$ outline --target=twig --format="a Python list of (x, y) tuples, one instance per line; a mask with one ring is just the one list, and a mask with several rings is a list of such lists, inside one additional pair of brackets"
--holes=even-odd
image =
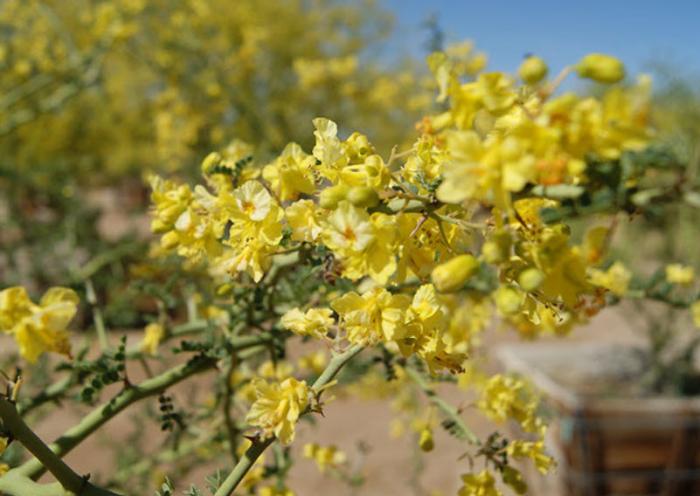
[[(3, 428), (10, 433), (15, 440), (19, 442), (36, 457), (37, 462), (47, 469), (65, 489), (77, 495), (84, 496), (116, 496), (116, 494), (92, 485), (86, 478), (79, 475), (75, 472), (34, 433), (20, 417), (14, 403), (4, 396), (0, 396), (0, 417), (3, 423)], [(17, 469), (19, 476), (28, 476)]]
[(405, 367), (406, 374), (420, 387), (431, 403), (435, 406), (459, 428), (465, 435), (468, 442), (472, 444), (479, 444), (479, 439), (464, 422), (457, 409), (439, 397), (435, 391), (422, 375), (416, 370), (409, 367)]
[[(217, 361), (212, 358), (204, 357), (175, 367), (151, 379), (146, 380), (139, 384), (125, 389), (109, 401), (99, 406), (85, 417), (76, 425), (67, 431), (50, 445), (50, 449), (59, 457), (64, 456), (112, 418), (132, 404), (150, 396), (158, 395), (170, 387), (196, 374), (214, 367)], [(246, 336), (233, 341), (231, 347), (233, 352), (253, 347), (268, 339), (268, 336)], [(45, 470), (40, 460), (33, 459), (18, 467), (22, 474), (34, 479), (39, 477)]]

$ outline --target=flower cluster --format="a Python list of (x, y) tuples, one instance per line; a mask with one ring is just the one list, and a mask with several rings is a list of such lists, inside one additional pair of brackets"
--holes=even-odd
[[(383, 158), (367, 136), (357, 132), (344, 136), (336, 123), (326, 118), (314, 118), (314, 145), (309, 152), (294, 142), (285, 147), (279, 156), (262, 162), (242, 153), (228, 160), (214, 152), (201, 165), (205, 183), (193, 189), (153, 177), (154, 230), (163, 233), (162, 246), (245, 285), (266, 291), (288, 272), (303, 266), (303, 282), (315, 276), (320, 282), (307, 303), (280, 304), (273, 328), (335, 347), (343, 343), (366, 347), (381, 346), (388, 377), (397, 382), (387, 389), (368, 382), (373, 395), (391, 390), (399, 411), (415, 411), (420, 402), (399, 392), (413, 382), (433, 396), (420, 374), (462, 374), (459, 380), (478, 392), (477, 407), (496, 423), (515, 421), (528, 437), (511, 440), (490, 439), (479, 451), (516, 493), (527, 490), (521, 473), (502, 459), (529, 459), (543, 473), (553, 466), (542, 441), (546, 426), (540, 415), (539, 398), (524, 380), (504, 375), (481, 377), (470, 360), (479, 344), (479, 337), (494, 315), (529, 339), (544, 333), (563, 334), (629, 292), (633, 277), (623, 263), (609, 261), (608, 250), (616, 222), (598, 221), (578, 240), (559, 212), (588, 207), (593, 198), (604, 197), (595, 159), (610, 165), (645, 148), (653, 135), (648, 123), (649, 82), (644, 78), (635, 86), (617, 84), (625, 77), (624, 66), (613, 57), (593, 53), (549, 82), (547, 64), (533, 56), (524, 61), (517, 78), (503, 73), (484, 73), (484, 63), (469, 50), (434, 54), (429, 59), (443, 112), (425, 117), (416, 127), (418, 133), (411, 147)], [(310, 403), (309, 388), (292, 377), (292, 369), (276, 368), (269, 381), (252, 381), (239, 390), (253, 402), (248, 422), (287, 445), (293, 439), (295, 422)], [(571, 72), (605, 85), (599, 97), (555, 93), (562, 78)], [(464, 476), (460, 494), (501, 494), (489, 469)], [(433, 420), (414, 415), (419, 448), (428, 452), (434, 448)], [(670, 265), (666, 272), (667, 282), (686, 286), (693, 279), (692, 270)], [(629, 166), (620, 188), (634, 187), (636, 169)], [(326, 459), (332, 455), (311, 447), (307, 456)], [(452, 418), (455, 436), (470, 437)], [(449, 407), (442, 414), (456, 415)]]

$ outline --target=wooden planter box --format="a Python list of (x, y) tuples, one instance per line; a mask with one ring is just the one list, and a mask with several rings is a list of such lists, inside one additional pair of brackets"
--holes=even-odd
[(688, 496), (700, 495), (700, 398), (653, 397), (649, 398), (632, 397), (628, 398), (592, 396), (574, 392), (570, 381), (580, 363), (590, 362), (582, 367), (584, 380), (604, 381), (608, 375), (612, 384), (617, 378), (615, 374), (636, 373), (633, 369), (614, 362), (632, 354), (620, 345), (594, 345), (575, 343), (505, 345), (499, 350), (498, 357), (508, 371), (516, 372), (528, 378), (542, 391), (553, 414), (552, 426), (549, 432), (548, 446), (558, 460), (563, 494), (581, 496), (618, 495), (638, 495)]

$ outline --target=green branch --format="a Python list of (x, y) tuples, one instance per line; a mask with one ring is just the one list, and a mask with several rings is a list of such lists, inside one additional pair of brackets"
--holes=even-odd
[[(253, 440), (251, 445), (216, 492), (214, 496), (230, 496), (240, 483), (262, 453), (275, 441), (274, 437), (263, 439), (258, 437)], [(344, 352), (333, 357), (325, 369), (312, 386), (312, 389), (318, 398), (323, 391), (323, 388), (332, 382), (343, 366), (361, 351), (363, 347), (359, 345), (353, 345)], [(309, 413), (309, 408), (302, 415)]]
[[(115, 493), (94, 486), (85, 478), (77, 474), (32, 431), (20, 417), (14, 403), (4, 396), (0, 396), (0, 417), (2, 421), (4, 430), (11, 434), (13, 439), (19, 442), (30, 452), (35, 456), (37, 461), (51, 473), (65, 490), (80, 496), (116, 496)], [(55, 485), (41, 488), (31, 486), (31, 492), (27, 492), (32, 481), (19, 470), (15, 469), (0, 479), (4, 481), (0, 486), (5, 493), (20, 495), (37, 494), (62, 494)]]
[[(157, 376), (126, 388), (109, 401), (99, 406), (85, 417), (76, 425), (67, 431), (50, 445), (50, 449), (59, 457), (63, 457), (74, 448), (107, 422), (129, 406), (147, 397), (158, 395), (170, 387), (200, 372), (213, 368), (217, 362), (215, 358), (202, 357), (171, 369)], [(234, 352), (253, 347), (269, 340), (268, 334), (261, 336), (247, 336), (236, 338), (231, 345), (231, 351)], [(35, 479), (42, 475), (45, 469), (40, 460), (35, 458), (23, 464), (18, 470), (25, 476)]]
[(406, 366), (404, 369), (409, 377), (419, 386), (430, 402), (442, 412), (463, 435), (466, 440), (472, 444), (479, 444), (479, 439), (464, 422), (458, 410), (438, 396), (436, 392), (424, 377), (416, 370)]

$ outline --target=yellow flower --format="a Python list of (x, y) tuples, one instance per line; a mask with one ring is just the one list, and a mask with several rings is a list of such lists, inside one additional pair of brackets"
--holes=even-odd
[(695, 275), (693, 267), (681, 265), (682, 264), (671, 264), (666, 266), (665, 270), (666, 276), (666, 280), (670, 283), (685, 285), (689, 285), (693, 282)]
[(590, 279), (592, 284), (607, 289), (617, 296), (624, 296), (627, 291), (632, 275), (621, 262), (616, 262), (605, 271), (594, 269), (590, 271)]
[(282, 220), (284, 216), (284, 211), (271, 196), (259, 181), (249, 181), (233, 191), (231, 198), (225, 200), (225, 212), (232, 223), (228, 238), (224, 243), (233, 249), (233, 255), (225, 255), (221, 262), (230, 271), (244, 271), (249, 273), (255, 282), (259, 282), (271, 264), (271, 258), (279, 245), (282, 238)]
[(444, 259), (450, 256), (455, 246), (467, 245), (466, 234), (455, 224), (446, 224), (441, 225), (433, 219), (425, 220), (420, 214), (414, 213), (397, 215), (399, 252), (400, 256), (397, 267), (396, 278), (398, 282), (402, 282), (414, 275), (421, 280), (429, 279), (432, 271), (436, 264), (436, 258)]
[(324, 240), (328, 247), (335, 251), (342, 253), (360, 253), (365, 251), (375, 240), (373, 227), (367, 214), (364, 210), (354, 207), (348, 202), (341, 202), (336, 210), (332, 213), (324, 227)]
[(542, 434), (545, 427), (542, 419), (537, 416), (537, 410), (539, 406), (539, 398), (528, 384), (519, 378), (507, 375), (498, 374), (491, 377), (486, 383), (477, 402), (477, 406), (492, 419), (498, 422), (504, 422), (510, 419), (515, 420), (527, 432)]
[(547, 208), (552, 208), (558, 206), (558, 202), (549, 199), (531, 198), (527, 198), (516, 201), (514, 205), (514, 209), (517, 213), (519, 218), (525, 225), (525, 227), (530, 229), (542, 226), (542, 221), (540, 215), (540, 210)]
[(455, 334), (451, 334), (452, 321), (448, 317), (455, 309), (447, 306), (447, 298), (437, 294), (435, 288), (431, 283), (422, 286), (416, 291), (410, 306), (406, 312), (403, 331), (396, 341), (399, 348), (404, 357), (414, 353), (424, 360), (431, 372), (446, 368), (457, 372), (466, 357), (464, 353), (468, 349), (470, 336), (462, 329)]
[(20, 355), (33, 364), (43, 352), (54, 352), (70, 356), (70, 345), (68, 333), (66, 329), (76, 312), (79, 299), (76, 293), (71, 289), (59, 287), (50, 288), (43, 296), (38, 305), (31, 301), (25, 289), (21, 287), (13, 287), (0, 291), (0, 329), (13, 335), (19, 347)]
[(403, 332), (404, 313), (411, 300), (405, 295), (393, 295), (382, 288), (376, 288), (360, 295), (354, 292), (348, 293), (336, 299), (331, 303), (331, 307), (340, 315), (341, 323), (347, 333), (348, 340), (357, 344), (375, 344), (381, 341), (388, 341), (400, 338)]
[(152, 220), (151, 227), (154, 233), (165, 233), (175, 228), (175, 224), (180, 216), (186, 211), (192, 200), (192, 192), (187, 185), (179, 185), (171, 181), (165, 180), (158, 176), (152, 175), (149, 179), (150, 185), (152, 189), (151, 198), (153, 205), (153, 211), (154, 219)]
[(334, 469), (345, 463), (347, 459), (345, 453), (337, 449), (337, 447), (333, 445), (322, 447), (315, 443), (306, 443), (303, 448), (303, 455), (305, 458), (314, 460), (320, 472), (324, 473), (329, 469)]
[(298, 144), (290, 143), (285, 148), (280, 156), (273, 162), (263, 168), (262, 176), (270, 185), (272, 190), (277, 196), (280, 201), (295, 200), (301, 193), (309, 195), (315, 191), (315, 184), (313, 171), (316, 161), (314, 156), (306, 154)]
[(150, 181), (152, 189), (151, 199), (153, 206), (153, 218), (151, 226), (153, 232), (162, 234), (161, 247), (167, 250), (175, 250), (182, 256), (198, 260), (205, 253), (214, 255), (220, 251), (218, 240), (223, 225), (219, 226), (208, 216), (201, 215), (206, 212), (198, 202), (203, 198), (202, 192), (203, 188), (197, 187), (194, 194), (187, 185), (178, 185), (171, 181), (166, 181), (157, 176), (151, 176)]
[(11, 329), (21, 320), (31, 315), (35, 305), (30, 300), (25, 288), (21, 287), (12, 287), (4, 290), (0, 291), (0, 330), (11, 333)]
[(165, 336), (165, 329), (160, 323), (149, 323), (144, 330), (144, 337), (140, 346), (142, 351), (151, 355), (156, 355), (160, 343)]
[[(390, 178), (390, 171), (380, 156), (375, 154), (365, 157), (360, 163), (348, 165), (341, 170), (339, 177), (342, 184), (352, 187), (348, 196), (351, 200), (353, 188), (356, 192), (363, 191), (365, 195), (375, 194), (375, 196), (369, 198), (376, 201), (376, 192), (387, 186)], [(362, 202), (359, 198), (352, 203), (367, 203), (370, 201), (366, 198)]]
[(322, 214), (313, 201), (309, 200), (299, 200), (286, 208), (285, 213), (287, 221), (292, 230), (291, 238), (296, 241), (309, 242), (309, 243), (316, 242), (319, 238), (322, 232), (321, 222)]
[(375, 213), (370, 216), (365, 210), (358, 208), (346, 201), (342, 201), (324, 223), (322, 237), (324, 243), (341, 260), (344, 276), (356, 280), (367, 275), (380, 284), (385, 284), (395, 271), (397, 266), (393, 250), (396, 233), (395, 219), (391, 216), (379, 213)]
[(6, 473), (8, 472), (10, 468), (8, 464), (2, 463), (0, 463), (0, 477), (1, 477)]
[(290, 377), (280, 383), (268, 383), (262, 379), (254, 382), (256, 399), (247, 415), (246, 420), (250, 425), (260, 428), (266, 437), (275, 436), (284, 446), (293, 443), (295, 432), (295, 425), (300, 415), (309, 404), (311, 392), (306, 383)]
[(473, 255), (469, 254), (463, 254), (457, 256), (446, 262), (441, 264), (434, 268), (431, 274), (432, 281), (438, 291), (443, 292), (450, 292), (458, 290), (475, 274), (479, 267), (479, 263)]
[(297, 334), (304, 336), (311, 336), (320, 339), (324, 339), (329, 331), (330, 327), (334, 325), (334, 321), (332, 317), (332, 310), (325, 308), (313, 308), (308, 310), (304, 313), (298, 308), (294, 308), (283, 315), (281, 319), (281, 323), (283, 327)]
[(317, 118), (312, 121), (315, 128), (314, 135), (316, 139), (316, 143), (312, 151), (313, 155), (321, 162), (320, 169), (322, 174), (328, 179), (334, 182), (337, 180), (338, 170), (347, 165), (347, 158), (345, 157), (342, 145), (337, 135), (337, 125), (328, 119), (324, 118)]
[(515, 440), (509, 444), (506, 450), (509, 456), (515, 458), (527, 458), (531, 459), (537, 469), (540, 473), (545, 474), (551, 470), (555, 465), (556, 463), (553, 458), (548, 455), (544, 452), (544, 442), (540, 440), (535, 442), (529, 441)]
[(447, 147), (451, 155), (451, 160), (446, 162), (443, 170), (444, 180), (440, 185), (437, 191), (438, 200), (448, 203), (459, 203), (466, 199), (477, 199), (486, 198), (498, 179), (496, 169), (497, 164), (495, 154), (489, 154), (476, 131), (453, 131), (446, 133)]
[(624, 66), (620, 60), (609, 55), (593, 53), (582, 58), (577, 65), (576, 69), (580, 77), (591, 79), (603, 83), (615, 83), (623, 79), (625, 75), (625, 70)]
[(366, 136), (358, 132), (353, 132), (343, 144), (345, 152), (351, 162), (356, 163), (360, 163), (366, 160), (368, 157), (373, 156), (381, 160), (380, 156), (375, 155), (376, 151)]
[(458, 496), (501, 496), (502, 493), (496, 488), (496, 482), (492, 474), (488, 470), (484, 470), (477, 474), (466, 474), (462, 475), (463, 486), (458, 490)]
[(568, 309), (574, 309), (579, 301), (579, 296), (591, 290), (591, 286), (587, 278), (587, 265), (578, 247), (567, 246), (569, 236), (557, 233), (545, 234), (543, 241), (534, 248), (535, 256), (541, 264), (545, 277), (541, 287), (542, 294), (553, 301), (561, 300)]
[(479, 75), (477, 81), (478, 86), (483, 95), (482, 100), (485, 107), (492, 113), (498, 115), (502, 114), (510, 109), (515, 103), (517, 99), (517, 95), (513, 88), (513, 81), (507, 76), (502, 73), (488, 73)]

